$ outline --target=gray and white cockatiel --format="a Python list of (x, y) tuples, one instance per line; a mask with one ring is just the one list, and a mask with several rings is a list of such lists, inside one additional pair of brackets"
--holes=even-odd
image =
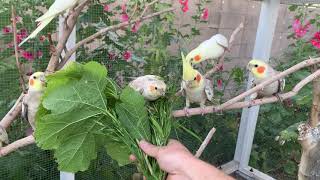
[(164, 96), (166, 92), (166, 85), (164, 81), (163, 81), (161, 77), (153, 75), (144, 75), (146, 76), (141, 76), (137, 78), (129, 83), (129, 86), (135, 90), (141, 93), (142, 97), (143, 95), (145, 99), (149, 101), (153, 101), (156, 100), (162, 96)]
[(204, 114), (204, 112), (205, 104), (207, 100), (211, 101), (213, 97), (213, 85), (211, 81), (207, 79), (205, 79), (203, 75), (199, 72), (193, 68), (189, 61), (184, 57), (183, 53), (182, 52), (183, 70), (183, 76), (181, 86), (181, 90), (183, 94), (186, 98), (186, 104), (185, 111), (187, 116), (189, 115), (188, 110), (190, 106), (190, 103), (195, 103), (199, 104), (202, 109), (202, 114)]
[[(279, 72), (275, 70), (268, 64), (260, 60), (253, 59), (248, 63), (247, 68), (251, 73), (253, 76), (253, 80), (252, 85), (255, 86), (272, 77), (278, 74)], [(266, 86), (261, 90), (251, 95), (250, 98), (252, 100), (256, 99), (258, 97), (265, 97), (276, 96), (278, 97), (280, 101), (282, 101), (278, 94), (279, 93), (283, 91), (285, 86), (285, 80), (284, 78), (270, 84)]]
[(220, 34), (216, 34), (209, 39), (203, 42), (196, 48), (187, 54), (186, 59), (188, 61), (193, 64), (196, 64), (204, 61), (210, 59), (216, 59), (222, 56), (224, 52), (228, 49), (229, 44), (227, 38), (224, 36)]
[(8, 134), (7, 133), (4, 127), (0, 126), (0, 148), (3, 147), (4, 142), (5, 144), (9, 144)]
[(22, 41), (19, 45), (20, 46), (30, 39), (33, 38), (35, 38), (39, 32), (45, 28), (54, 18), (67, 11), (78, 3), (85, 0), (55, 0), (55, 1), (50, 7), (47, 12), (36, 20), (37, 23), (38, 21), (38, 26), (27, 38)]
[(24, 97), (22, 103), (22, 117), (27, 120), (30, 124), (33, 130), (35, 130), (35, 117), (38, 110), (38, 108), (41, 102), (41, 97), (44, 91), (45, 87), (45, 74), (42, 72), (35, 72), (37, 73), (32, 74), (29, 79), (29, 88), (27, 93)]

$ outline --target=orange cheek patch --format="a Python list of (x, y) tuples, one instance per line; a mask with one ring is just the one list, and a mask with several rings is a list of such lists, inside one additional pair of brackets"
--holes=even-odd
[(30, 86), (33, 86), (34, 84), (34, 80), (32, 78), (29, 83)]
[(194, 58), (195, 61), (200, 61), (201, 60), (201, 56), (200, 55), (196, 55)]
[(200, 74), (197, 74), (196, 79), (197, 82), (199, 83), (201, 79), (202, 78)]
[(265, 67), (262, 66), (257, 68), (257, 72), (261, 74), (265, 72)]

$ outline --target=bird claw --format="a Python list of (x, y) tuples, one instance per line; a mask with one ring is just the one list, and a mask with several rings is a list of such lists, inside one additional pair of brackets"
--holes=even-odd
[(254, 100), (249, 100), (249, 104), (248, 108), (252, 108), (250, 107), (254, 106), (255, 102), (254, 104)]
[(204, 116), (205, 114), (205, 107), (201, 107), (201, 115)]
[(186, 117), (190, 117), (190, 114), (187, 107), (185, 107), (184, 110)]

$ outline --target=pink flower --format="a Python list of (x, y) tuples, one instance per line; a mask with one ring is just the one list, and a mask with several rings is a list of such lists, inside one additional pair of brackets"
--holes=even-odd
[(32, 53), (27, 51), (22, 51), (22, 52), (21, 56), (25, 59), (29, 61), (33, 61), (34, 59), (34, 57)]
[(209, 13), (208, 8), (205, 8), (202, 13), (201, 15), (201, 19), (205, 21), (207, 21), (209, 17)]
[(121, 7), (121, 9), (123, 13), (126, 13), (126, 4), (122, 4)]
[(19, 30), (21, 31), (17, 34), (19, 34), (24, 38), (28, 36), (28, 34), (27, 29), (24, 28)]
[(138, 22), (136, 22), (133, 26), (131, 30), (134, 34), (135, 33), (139, 30), (141, 23), (139, 20)]
[(223, 81), (220, 79), (218, 79), (217, 82), (217, 87), (220, 89), (224, 88), (223, 87)]
[(12, 42), (9, 43), (5, 46), (8, 48), (13, 48), (14, 47), (14, 43)]
[(127, 13), (123, 13), (122, 15), (121, 13), (121, 22), (127, 22), (129, 19), (129, 17)]
[(2, 29), (3, 34), (7, 34), (12, 32), (12, 31), (11, 27), (7, 26)]
[(18, 16), (16, 16), (16, 23), (22, 23), (23, 19), (22, 17)]
[(320, 49), (320, 31), (319, 31), (315, 33), (314, 36), (310, 41), (312, 45), (318, 49)]
[(38, 51), (37, 52), (37, 58), (40, 58), (40, 60), (43, 56), (43, 52), (40, 50)]
[(187, 12), (189, 10), (188, 1), (189, 0), (179, 0), (179, 2), (182, 6), (182, 8), (181, 8), (183, 12)]
[(299, 19), (295, 19), (293, 25), (292, 25), (295, 35), (296, 38), (301, 38), (307, 33), (310, 28), (311, 27), (310, 22), (308, 22), (304, 25), (302, 25), (300, 20)]
[(125, 51), (123, 55), (123, 57), (127, 62), (131, 60), (130, 59), (132, 58), (132, 55), (131, 51)]
[(43, 35), (39, 37), (40, 42), (42, 43), (46, 40), (46, 36)]
[(108, 4), (105, 4), (103, 7), (104, 11), (106, 12), (110, 12), (110, 8)]

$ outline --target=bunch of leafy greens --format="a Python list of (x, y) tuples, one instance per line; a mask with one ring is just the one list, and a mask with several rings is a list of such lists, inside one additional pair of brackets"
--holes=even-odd
[(149, 179), (153, 179), (160, 180), (165, 178), (166, 174), (160, 170), (155, 160), (144, 154), (139, 148), (137, 143), (141, 140), (144, 139), (158, 145), (166, 145), (172, 128), (171, 111), (171, 105), (166, 98), (162, 98), (154, 102), (148, 104), (140, 94), (128, 87), (121, 91), (113, 81), (107, 77), (107, 71), (105, 67), (95, 62), (90, 62), (85, 65), (74, 63), (65, 69), (47, 77), (48, 81), (47, 88), (43, 96), (42, 104), (37, 114), (36, 126), (36, 130), (35, 134), (37, 145), (46, 150), (53, 150), (58, 163), (60, 170), (71, 172), (83, 171), (88, 169), (91, 160), (97, 158), (97, 149), (100, 145), (106, 147), (107, 153), (121, 165), (129, 164), (128, 160), (129, 154), (136, 154), (138, 169)]

